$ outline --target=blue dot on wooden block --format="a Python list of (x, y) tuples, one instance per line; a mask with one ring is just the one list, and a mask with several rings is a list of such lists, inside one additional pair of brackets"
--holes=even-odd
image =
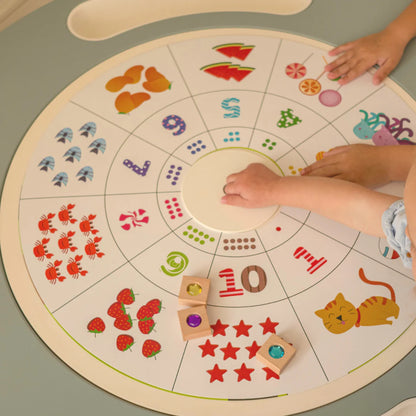
[(272, 345), (269, 349), (268, 351), (270, 356), (275, 359), (279, 359), (283, 357), (285, 353), (284, 349), (282, 346), (278, 345)]
[(188, 325), (189, 326), (193, 328), (197, 327), (201, 324), (202, 320), (201, 316), (197, 314), (192, 314), (187, 317), (186, 321)]

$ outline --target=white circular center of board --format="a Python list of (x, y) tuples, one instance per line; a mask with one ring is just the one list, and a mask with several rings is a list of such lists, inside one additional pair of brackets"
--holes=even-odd
[(283, 176), (282, 171), (274, 161), (261, 153), (245, 148), (225, 148), (210, 153), (202, 157), (187, 171), (182, 184), (182, 195), (185, 207), (195, 220), (207, 227), (214, 230), (224, 232), (241, 232), (255, 229), (266, 222), (277, 213), (279, 206), (274, 206), (259, 208), (245, 208), (226, 205), (221, 203), (221, 198), (224, 194), (223, 188), (226, 183), (226, 179), (230, 174), (242, 171), (251, 163), (261, 163), (277, 174)]

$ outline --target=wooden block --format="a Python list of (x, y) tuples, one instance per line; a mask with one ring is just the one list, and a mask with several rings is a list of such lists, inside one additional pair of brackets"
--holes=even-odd
[(268, 367), (272, 370), (279, 375), (282, 370), (288, 363), (294, 355), (296, 351), (294, 347), (278, 336), (274, 334), (272, 334), (261, 348), (257, 351), (256, 357), (260, 362)]
[(210, 279), (191, 276), (183, 276), (181, 285), (178, 297), (178, 303), (189, 306), (206, 305), (207, 301), (210, 283)]
[(209, 322), (206, 308), (203, 304), (199, 306), (197, 306), (185, 309), (179, 310), (178, 313), (179, 320), (183, 338), (184, 341), (192, 339), (211, 335), (212, 331)]

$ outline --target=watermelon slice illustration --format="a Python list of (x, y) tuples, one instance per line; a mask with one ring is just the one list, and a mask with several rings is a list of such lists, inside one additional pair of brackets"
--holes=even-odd
[(242, 67), (237, 64), (233, 64), (230, 62), (222, 62), (220, 63), (212, 64), (202, 67), (201, 70), (218, 78), (223, 78), (221, 79), (229, 80), (232, 78), (237, 81), (240, 82), (252, 72), (256, 69), (255, 68), (247, 67)]
[(224, 44), (213, 47), (213, 49), (222, 54), (230, 58), (236, 58), (241, 60), (245, 60), (255, 46), (253, 45), (245, 45), (242, 43), (230, 43), (228, 44)]

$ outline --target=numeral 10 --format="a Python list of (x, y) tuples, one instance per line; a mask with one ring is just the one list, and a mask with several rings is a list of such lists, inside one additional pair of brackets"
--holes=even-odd
[[(265, 271), (259, 266), (246, 266), (241, 273), (241, 281), (243, 288), (247, 291), (251, 293), (257, 293), (263, 291), (267, 284), (267, 279)], [(235, 281), (234, 272), (230, 267), (219, 272), (219, 278), (225, 278), (226, 282), (226, 290), (220, 291), (219, 293), (220, 297), (240, 296), (244, 294), (244, 289), (237, 289), (235, 285)], [(251, 284), (250, 279), (250, 272), (254, 272), (257, 274), (258, 282), (255, 286)]]

